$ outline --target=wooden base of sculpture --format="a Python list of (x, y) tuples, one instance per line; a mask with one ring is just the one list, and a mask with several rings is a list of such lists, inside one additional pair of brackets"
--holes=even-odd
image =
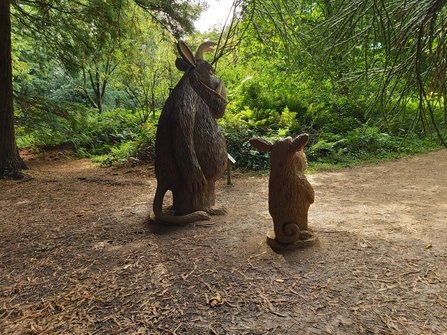
[(308, 247), (313, 245), (317, 242), (318, 238), (311, 230), (301, 231), (300, 237), (297, 241), (287, 244), (282, 243), (277, 240), (275, 234), (274, 230), (272, 230), (267, 233), (266, 241), (267, 239), (267, 244), (271, 247), (275, 249), (284, 250), (293, 250)]
[[(212, 215), (224, 215), (228, 213), (228, 211), (225, 206), (219, 205), (214, 205), (213, 207), (209, 207), (201, 211), (197, 211), (183, 215), (179, 214), (179, 211), (172, 206), (163, 207), (162, 212), (163, 214), (168, 216), (172, 221), (168, 222), (162, 220), (156, 217), (155, 213), (150, 213), (147, 222), (152, 223), (150, 222), (160, 223), (165, 225), (174, 226), (184, 226), (189, 223), (194, 223), (194, 222), (210, 220)], [(205, 226), (212, 225), (215, 223), (211, 223), (202, 223), (197, 225)], [(180, 222), (176, 222), (174, 218), (183, 218)]]

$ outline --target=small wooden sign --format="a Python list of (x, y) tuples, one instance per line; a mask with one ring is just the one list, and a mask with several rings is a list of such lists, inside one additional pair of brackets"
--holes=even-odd
[(231, 179), (231, 165), (235, 163), (236, 161), (228, 152), (227, 154), (228, 158), (227, 163), (227, 185), (231, 185), (232, 184)]

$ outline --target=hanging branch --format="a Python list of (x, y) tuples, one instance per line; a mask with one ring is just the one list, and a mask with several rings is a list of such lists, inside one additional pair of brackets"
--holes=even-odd
[[(380, 106), (385, 123), (389, 126), (389, 116), (393, 117), (397, 116), (384, 111), (391, 106), (391, 113), (398, 113), (399, 108), (404, 114), (406, 105), (414, 90), (419, 100), (418, 114), (412, 125), (419, 123), (426, 133), (428, 125), (426, 121), (429, 117), (431, 126), (441, 143), (447, 148), (447, 144), (439, 126), (440, 120), (436, 118), (432, 97), (442, 97), (445, 93), (445, 84), (447, 80), (447, 69), (445, 57), (447, 50), (445, 29), (447, 25), (445, 17), (447, 11), (446, 6), (447, 0), (399, 0), (395, 1), (375, 0), (364, 0), (350, 1), (343, 1), (333, 17), (329, 18), (322, 26), (327, 37), (323, 39), (322, 45), (327, 46), (325, 54), (331, 54), (338, 53), (342, 51), (346, 54), (359, 47), (365, 49), (364, 57), (366, 62), (373, 53), (368, 49), (367, 41), (380, 41), (384, 58), (381, 68), (375, 68), (371, 61), (364, 71), (369, 80), (378, 84), (379, 89), (375, 97), (375, 107)], [(359, 23), (363, 19), (368, 29), (360, 29)], [(446, 108), (444, 100), (438, 98), (438, 103)], [(445, 112), (443, 123), (447, 121)]]

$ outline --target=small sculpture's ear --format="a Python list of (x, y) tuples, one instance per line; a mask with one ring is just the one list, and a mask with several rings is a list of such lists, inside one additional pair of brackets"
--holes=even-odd
[(194, 68), (196, 67), (196, 60), (192, 53), (187, 46), (183, 41), (179, 41), (177, 44), (177, 48), (180, 54), (184, 61), (186, 61), (189, 65), (190, 66)]
[(289, 148), (289, 151), (292, 152), (296, 152), (303, 149), (307, 143), (309, 138), (309, 135), (307, 134), (301, 134), (296, 137), (293, 140)]
[(255, 148), (261, 151), (270, 152), (273, 145), (272, 143), (262, 138), (253, 138), (249, 140), (249, 143)]
[(180, 58), (177, 58), (175, 62), (176, 68), (181, 71), (186, 72), (190, 67), (189, 63), (187, 63), (184, 59)]

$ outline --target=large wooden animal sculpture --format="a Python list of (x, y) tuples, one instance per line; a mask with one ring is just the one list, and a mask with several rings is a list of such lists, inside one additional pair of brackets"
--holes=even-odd
[[(216, 120), (223, 116), (227, 104), (226, 93), (222, 80), (215, 75), (212, 66), (203, 58), (204, 52), (211, 51), (216, 44), (212, 42), (206, 42), (201, 45), (194, 56), (185, 43), (180, 41), (177, 46), (181, 57), (176, 60), (177, 69), (186, 72), (172, 91), (164, 106), (158, 124), (155, 147), (155, 170), (157, 181), (157, 188), (153, 204), (155, 219), (169, 224), (182, 225), (200, 220), (208, 220), (212, 214), (223, 214), (227, 211), (222, 207), (215, 206), (215, 181), (222, 175), (226, 168), (227, 159), (227, 150), (225, 138), (219, 129)], [(162, 209), (163, 199), (168, 190), (172, 190), (173, 204), (168, 212)]]
[(307, 163), (306, 156), (303, 150), (308, 141), (308, 134), (301, 134), (294, 138), (289, 137), (277, 140), (274, 144), (262, 138), (252, 138), (249, 143), (257, 149), (261, 151), (271, 152), (270, 163), (269, 192), (269, 211), (274, 223), (274, 231), (267, 233), (267, 241), (270, 246), (281, 249), (293, 249), (311, 245), (316, 242), (316, 236), (308, 228), (308, 211), (310, 206), (314, 201), (314, 192), (313, 188), (306, 178), (303, 172), (307, 167)]

